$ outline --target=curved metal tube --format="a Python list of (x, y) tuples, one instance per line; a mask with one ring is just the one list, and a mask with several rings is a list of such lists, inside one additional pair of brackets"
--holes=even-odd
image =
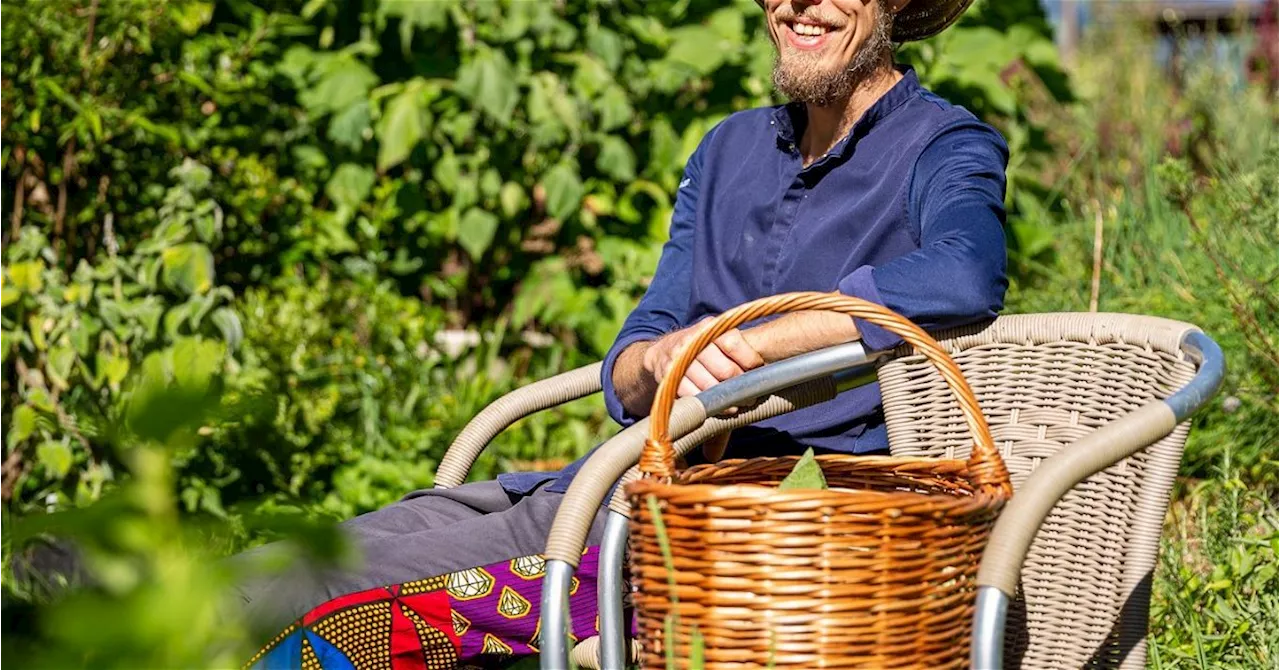
[(971, 642), (971, 663), (976, 670), (1001, 669), (1003, 662), (1003, 641), (1007, 603), (1014, 597), (1023, 563), (1039, 528), (1055, 504), (1080, 481), (1130, 456), (1168, 435), (1179, 423), (1204, 406), (1218, 390), (1226, 373), (1222, 350), (1210, 337), (1193, 330), (1183, 338), (1183, 352), (1199, 359), (1200, 364), (1192, 380), (1165, 399), (1154, 401), (1076, 441), (1042, 463), (1023, 484), (999, 517), (989, 539), (977, 576), (980, 601), (988, 604), (975, 608)]
[[(1003, 663), (1003, 654), (1004, 632), (1010, 598), (996, 587), (980, 586), (977, 591), (972, 638), (974, 642), (971, 648), (971, 670), (1001, 670)], [(984, 644), (977, 644), (977, 640), (983, 640)]]
[(574, 566), (560, 560), (552, 559), (546, 561), (541, 601), (541, 630), (539, 651), (541, 658), (541, 667), (546, 670), (567, 670), (569, 618), (568, 595), (574, 570)]
[(607, 516), (599, 557), (599, 566), (597, 578), (597, 590), (600, 621), (600, 668), (623, 668), (627, 666), (625, 621), (623, 599), (623, 566), (629, 523), (629, 517), (611, 510)]

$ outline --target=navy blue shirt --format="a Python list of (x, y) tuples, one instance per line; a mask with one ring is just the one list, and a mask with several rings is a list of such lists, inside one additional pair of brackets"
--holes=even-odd
[[(612, 383), (613, 366), (622, 350), (639, 341), (653, 340), (748, 301), (790, 291), (838, 291), (886, 306), (929, 330), (993, 318), (1001, 308), (1006, 287), (1003, 201), (1008, 148), (997, 131), (923, 88), (911, 68), (902, 68), (903, 78), (873, 105), (825, 156), (804, 167), (798, 146), (807, 116), (803, 104), (789, 104), (734, 113), (710, 131), (688, 161), (676, 198), (669, 237), (649, 289), (624, 324), (605, 361), (602, 373), (606, 406), (611, 416), (624, 426), (638, 420), (622, 407)], [(727, 456), (736, 457), (793, 453), (806, 447), (832, 451), (862, 453), (887, 449), (878, 385), (869, 385), (823, 403), (734, 431)], [(860, 319), (857, 323), (864, 345), (873, 350), (895, 346), (897, 337)], [(514, 492), (526, 492), (557, 474), (527, 473), (499, 477)], [(566, 470), (553, 487), (563, 490), (581, 460)]]

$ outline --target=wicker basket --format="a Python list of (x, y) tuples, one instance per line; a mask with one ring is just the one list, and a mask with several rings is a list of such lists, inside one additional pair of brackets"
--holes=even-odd
[[(632, 503), (631, 553), (642, 667), (665, 668), (668, 643), (679, 667), (688, 667), (696, 634), (703, 638), (705, 668), (782, 667), (954, 668), (966, 666), (975, 574), (991, 525), (1013, 489), (976, 400), (954, 362), (923, 330), (887, 309), (859, 299), (828, 293), (791, 293), (747, 303), (705, 323), (660, 384), (651, 413), (651, 431), (640, 464), (645, 476), (628, 488)], [(796, 457), (723, 461), (676, 472), (668, 423), (678, 383), (698, 352), (719, 335), (750, 320), (777, 313), (826, 309), (860, 318), (898, 334), (937, 367), (960, 405), (974, 442), (970, 460), (948, 460), (893, 457), (824, 456), (819, 458), (830, 490), (779, 490), (775, 487), (795, 466)], [(668, 539), (674, 571), (666, 568), (648, 498), (655, 498)]]

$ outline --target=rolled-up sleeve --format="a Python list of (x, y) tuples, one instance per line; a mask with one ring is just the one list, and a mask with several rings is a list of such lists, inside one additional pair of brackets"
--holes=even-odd
[[(1004, 229), (1005, 215), (1004, 198), (1008, 148), (998, 133), (990, 127), (975, 121), (957, 124), (938, 133), (918, 158), (909, 188), (908, 203), (909, 217), (920, 225), (920, 249), (876, 266), (862, 266), (841, 279), (838, 285), (840, 292), (886, 306), (928, 330), (957, 326), (995, 317), (1002, 307), (1007, 286)], [(862, 320), (856, 320), (863, 342), (871, 350), (890, 348), (901, 342), (897, 336)]]
[(684, 326), (690, 303), (696, 211), (704, 149), (710, 137), (710, 132), (687, 162), (676, 196), (668, 240), (664, 245), (652, 281), (637, 306), (629, 315), (604, 360), (602, 371), (602, 383), (607, 411), (612, 418), (625, 427), (641, 419), (627, 412), (619, 399), (613, 383), (613, 373), (617, 359), (626, 348), (637, 342), (657, 339)]

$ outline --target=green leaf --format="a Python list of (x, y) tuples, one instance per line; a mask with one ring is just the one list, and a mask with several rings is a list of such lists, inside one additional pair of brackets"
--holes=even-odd
[(213, 255), (205, 245), (198, 243), (186, 243), (165, 249), (162, 253), (162, 277), (166, 286), (187, 295), (203, 294), (212, 288), (215, 275)]
[(618, 86), (614, 85), (605, 89), (599, 98), (595, 101), (594, 106), (599, 118), (599, 127), (601, 131), (610, 131), (628, 123), (634, 118), (634, 111), (625, 90)]
[(497, 217), (490, 213), (477, 208), (472, 208), (464, 215), (459, 223), (458, 236), (458, 242), (467, 252), (473, 260), (479, 260), (492, 243), (499, 222)]
[(49, 440), (42, 443), (37, 447), (36, 454), (38, 463), (53, 476), (60, 478), (66, 475), (69, 471), (73, 461), (73, 457), (70, 447), (62, 441)]
[(228, 307), (220, 307), (212, 312), (210, 319), (220, 332), (229, 350), (233, 351), (237, 350), (244, 337), (244, 332), (238, 314), (232, 309)]
[(610, 70), (615, 71), (620, 67), (625, 50), (622, 39), (616, 32), (605, 28), (598, 28), (587, 33), (587, 51), (598, 56)]
[(382, 172), (406, 159), (417, 144), (424, 136), (426, 129), (426, 115), (423, 103), (422, 86), (408, 86), (388, 103), (376, 131), (380, 143), (377, 161), (378, 170)]
[(44, 263), (40, 259), (12, 264), (8, 267), (9, 276), (16, 288), (23, 293), (32, 294), (39, 294), (43, 288), (43, 277)]
[(406, 57), (412, 54), (411, 47), (415, 29), (428, 30), (445, 27), (448, 21), (450, 6), (449, 2), (425, 0), (381, 0), (377, 12), (377, 21), (381, 27), (387, 17), (399, 17), (399, 32), (401, 47)]
[(473, 58), (459, 69), (455, 89), (465, 98), (496, 121), (507, 123), (519, 99), (516, 74), (506, 56), (499, 50), (484, 48), (477, 52)]
[(325, 187), (325, 192), (335, 205), (345, 209), (353, 210), (367, 198), (375, 182), (376, 178), (375, 172), (367, 167), (351, 163), (344, 163), (337, 168)]
[(368, 100), (362, 99), (335, 115), (331, 119), (325, 136), (340, 146), (345, 147), (353, 151), (359, 151), (363, 145), (366, 134), (370, 128), (371, 117), (369, 104)]
[(699, 26), (686, 26), (671, 31), (674, 40), (666, 55), (667, 60), (687, 66), (700, 75), (710, 74), (720, 67), (729, 52), (725, 47), (725, 41), (713, 30)]
[(11, 449), (16, 448), (22, 442), (32, 435), (36, 427), (37, 412), (30, 406), (25, 404), (17, 406), (10, 419), (10, 426), (6, 441), (6, 445)]
[(542, 183), (547, 196), (546, 206), (548, 214), (555, 218), (564, 220), (579, 209), (583, 195), (583, 185), (579, 177), (576, 166), (568, 162), (562, 162), (553, 167), (544, 177)]
[(799, 460), (793, 470), (778, 486), (778, 490), (811, 489), (827, 489), (828, 487), (821, 467), (816, 460), (812, 448), (808, 448)]
[(503, 214), (508, 218), (513, 218), (528, 205), (528, 199), (523, 189), (516, 182), (507, 182), (502, 185), (499, 195), (499, 201)]
[(64, 389), (69, 387), (70, 376), (77, 357), (73, 347), (66, 344), (61, 344), (52, 348), (48, 353), (48, 363), (46, 370), (52, 383), (56, 386)]
[(333, 113), (347, 109), (362, 100), (374, 86), (378, 84), (379, 79), (366, 65), (347, 54), (322, 60), (315, 74), (317, 79), (314, 85), (299, 94), (298, 100), (314, 115)]
[(441, 155), (435, 162), (432, 168), (432, 176), (442, 189), (447, 192), (454, 192), (457, 188), (461, 173), (461, 164), (451, 148), (446, 147)]
[(601, 141), (600, 149), (597, 159), (597, 167), (603, 172), (618, 181), (629, 182), (635, 178), (635, 156), (629, 145), (619, 137), (609, 136)]

